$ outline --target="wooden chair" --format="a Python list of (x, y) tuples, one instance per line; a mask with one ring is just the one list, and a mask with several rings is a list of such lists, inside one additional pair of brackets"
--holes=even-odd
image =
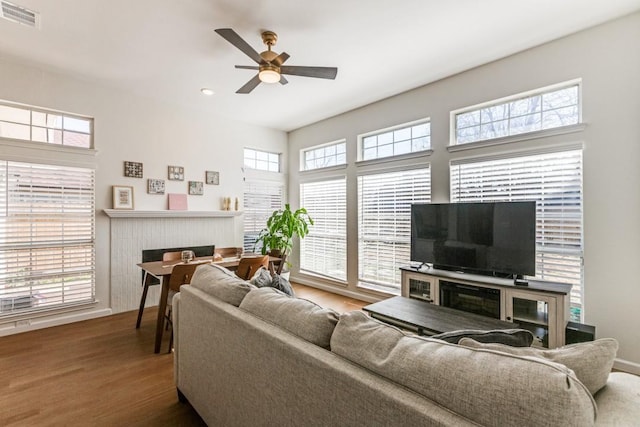
[(166, 316), (167, 324), (167, 328), (171, 327), (171, 335), (168, 352), (171, 352), (173, 341), (172, 314), (172, 302), (174, 295), (180, 291), (180, 287), (191, 283), (191, 279), (198, 264), (180, 264), (174, 266), (169, 277), (169, 293), (167, 301), (167, 312)]
[(234, 258), (242, 255), (243, 251), (243, 247), (225, 247), (223, 248), (215, 248), (213, 256), (214, 256), (214, 261), (220, 261), (225, 258)]
[[(144, 310), (149, 287), (150, 286), (160, 284), (156, 279), (154, 282), (154, 276), (152, 276), (145, 271), (142, 282), (143, 290), (139, 307), (139, 311), (137, 320), (136, 325), (137, 330), (140, 326)], [(177, 251), (173, 252), (169, 252), (164, 252), (162, 257), (162, 261), (166, 262), (173, 261), (181, 261), (181, 251)]]
[(239, 262), (238, 266), (236, 270), (236, 275), (241, 278), (245, 280), (249, 280), (258, 270), (261, 267), (269, 268), (269, 258), (268, 254), (263, 256), (242, 257)]

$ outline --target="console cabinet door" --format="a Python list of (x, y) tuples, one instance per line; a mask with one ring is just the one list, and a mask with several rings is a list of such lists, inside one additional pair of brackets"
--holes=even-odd
[(434, 304), (438, 304), (438, 299), (437, 278), (420, 273), (415, 273), (402, 271), (402, 285), (401, 294), (402, 296), (417, 299)]
[(558, 310), (562, 304), (558, 304), (557, 297), (534, 292), (509, 289), (505, 290), (506, 298), (505, 316), (507, 321), (518, 323), (522, 329), (526, 329), (532, 332), (535, 337), (533, 345), (550, 348), (554, 348), (564, 344), (564, 329), (559, 327), (559, 321), (562, 317), (558, 316)]

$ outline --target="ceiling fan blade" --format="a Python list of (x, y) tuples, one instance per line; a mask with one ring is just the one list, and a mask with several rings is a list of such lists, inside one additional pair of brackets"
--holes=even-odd
[(337, 68), (333, 67), (318, 67), (296, 66), (281, 66), (280, 70), (282, 74), (302, 76), (318, 78), (331, 79), (335, 79), (337, 72)]
[(246, 83), (246, 84), (236, 91), (236, 93), (241, 94), (247, 94), (257, 87), (260, 82), (259, 76), (257, 73), (253, 78)]
[(271, 63), (277, 66), (281, 66), (289, 57), (289, 56), (286, 52), (282, 52), (282, 53), (272, 60)]
[(215, 29), (216, 34), (217, 33), (233, 45), (244, 53), (258, 64), (262, 62), (262, 59), (258, 53), (232, 29), (228, 28), (224, 28), (220, 29)]
[(281, 73), (280, 78), (279, 84), (280, 83), (281, 85), (285, 85), (289, 82), (288, 81)]
[(248, 66), (236, 65), (235, 68), (238, 69), (246, 69), (255, 70), (259, 70), (259, 67), (257, 66)]

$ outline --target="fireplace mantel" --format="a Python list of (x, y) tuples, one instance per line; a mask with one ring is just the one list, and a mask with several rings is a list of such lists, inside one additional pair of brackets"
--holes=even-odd
[(104, 209), (104, 213), (111, 218), (213, 218), (218, 217), (222, 218), (227, 217), (235, 217), (244, 213), (241, 211), (205, 211), (161, 210), (154, 211), (138, 210)]

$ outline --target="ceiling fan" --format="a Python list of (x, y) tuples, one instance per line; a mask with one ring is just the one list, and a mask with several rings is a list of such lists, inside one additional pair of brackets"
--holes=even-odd
[(335, 79), (337, 72), (337, 68), (333, 67), (287, 66), (282, 64), (290, 57), (287, 53), (283, 52), (278, 54), (270, 49), (276, 44), (277, 38), (276, 32), (268, 31), (261, 32), (263, 43), (267, 46), (267, 50), (259, 54), (231, 28), (223, 28), (214, 30), (222, 37), (244, 53), (250, 58), (258, 64), (258, 66), (248, 66), (236, 65), (235, 68), (244, 69), (259, 70), (257, 74), (235, 93), (248, 94), (261, 82), (268, 83), (274, 83), (278, 82), (283, 85), (289, 83), (283, 75), (291, 75), (329, 79)]

